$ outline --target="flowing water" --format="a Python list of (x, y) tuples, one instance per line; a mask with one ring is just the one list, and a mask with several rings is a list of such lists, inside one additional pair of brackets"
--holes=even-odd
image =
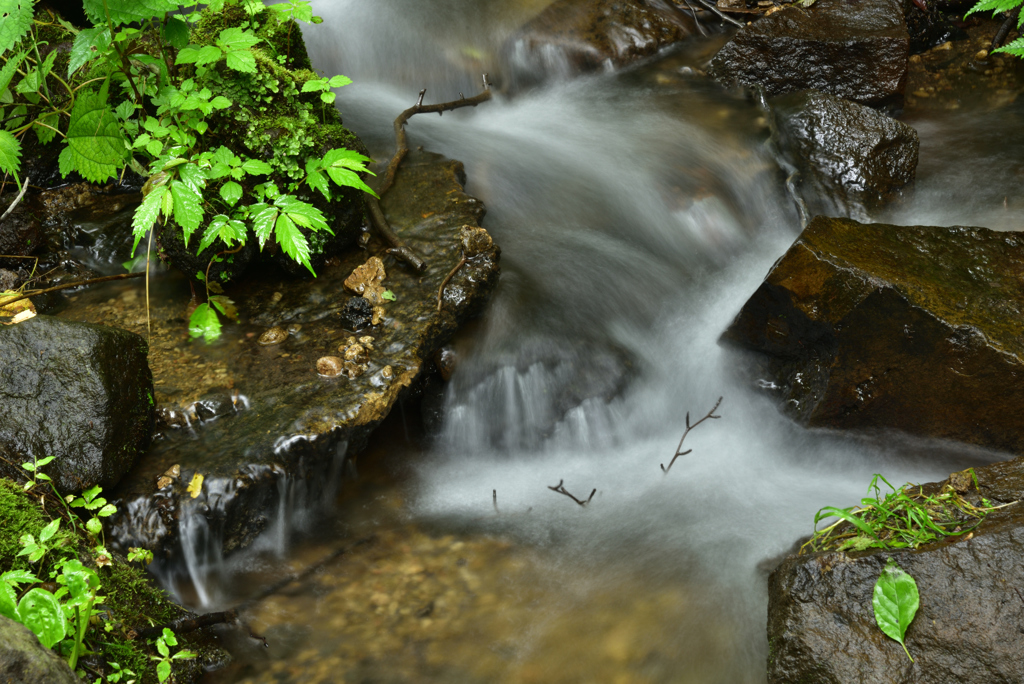
[[(316, 67), (355, 79), (337, 98), (347, 125), (358, 131), (378, 159), (391, 154), (393, 118), (426, 87), (428, 103), (476, 93), (482, 68), (507, 89), (477, 109), (411, 119), (410, 143), (465, 161), (469, 190), (490, 209), (484, 224), (502, 248), (502, 280), (485, 318), (456, 342), (459, 364), (443, 395), (443, 420), (422, 442), (406, 440), (400, 415), (387, 422), (359, 482), (344, 493), (333, 517), (290, 545), (284, 521), (262, 544), (282, 555), (250, 553), (236, 559), (190, 593), (196, 606), (225, 605), (281, 573), (311, 563), (343, 540), (374, 532), (378, 538), (322, 568), (311, 580), (255, 609), (250, 627), (270, 640), (270, 649), (241, 633), (225, 633), (238, 661), (210, 681), (353, 682), (763, 682), (764, 678), (767, 563), (808, 532), (818, 507), (856, 502), (876, 471), (895, 482), (935, 480), (994, 455), (890, 435), (855, 436), (795, 427), (735, 369), (740, 359), (716, 340), (801, 228), (767, 149), (763, 114), (749, 100), (724, 93), (693, 72), (723, 40), (710, 37), (646, 66), (567, 79), (557, 54), (530, 63), (548, 65), (543, 85), (517, 91), (510, 75), (523, 56), (500, 47), (512, 30), (543, 7), (542, 0), (343, 0), (313, 4), (326, 23), (304, 31)], [(1019, 228), (1003, 200), (1020, 185), (1020, 105), (993, 113), (922, 114), (913, 120), (923, 137), (917, 196), (887, 217), (894, 222)], [(684, 415), (703, 416), (721, 395), (720, 419), (706, 421), (686, 437), (690, 453), (663, 474), (684, 429)], [(982, 189), (966, 182), (994, 164), (1006, 169)], [(585, 508), (550, 490), (560, 482), (577, 497), (597, 492)], [(190, 559), (196, 567), (223, 559)]]

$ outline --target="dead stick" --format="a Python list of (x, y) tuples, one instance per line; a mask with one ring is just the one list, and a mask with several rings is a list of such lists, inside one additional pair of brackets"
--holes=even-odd
[(13, 211), (21, 201), (27, 190), (30, 178), (26, 177), (24, 184), (17, 196), (8, 208), (0, 218), (0, 222), (3, 222)]
[(692, 448), (682, 452), (682, 446), (686, 437), (691, 430), (706, 420), (711, 419), (717, 419), (721, 417), (714, 415), (714, 411), (718, 408), (722, 401), (723, 397), (719, 397), (715, 404), (706, 416), (691, 425), (690, 422), (689, 412), (686, 413), (685, 420), (686, 428), (675, 453), (667, 468), (661, 463), (662, 472), (666, 475), (679, 457), (691, 453)]
[(442, 308), (443, 298), (442, 300), (444, 289), (457, 272), (467, 261), (465, 254), (463, 251), (460, 260), (451, 271), (450, 271), (442, 282), (439, 288), (437, 298), (437, 310), (440, 314)]
[(596, 493), (596, 488), (593, 489), (586, 501), (577, 498), (566, 490), (563, 485), (564, 480), (560, 480), (560, 482), (554, 487), (548, 485), (548, 489), (564, 495), (568, 497), (582, 507), (588, 504)]
[(409, 265), (417, 272), (423, 272), (426, 268), (426, 263), (410, 248), (395, 233), (384, 215), (377, 198), (366, 193), (365, 203), (369, 211), (371, 220), (378, 233), (392, 246), (386, 251)]
[(35, 290), (15, 297), (0, 299), (0, 307), (28, 298), (46, 293), (68, 289), (81, 286), (116, 280), (141, 277), (147, 275), (143, 272), (132, 273), (107, 276), (70, 283), (40, 290)]
[(706, 0), (696, 0), (696, 2), (717, 15), (721, 19), (739, 27), (744, 27), (743, 23), (733, 18), (726, 15), (713, 3)]
[(225, 611), (205, 614), (192, 617), (183, 617), (165, 624), (145, 628), (136, 631), (139, 638), (146, 639), (154, 638), (161, 635), (164, 628), (169, 628), (177, 635), (197, 630), (205, 627), (234, 621), (238, 617), (235, 609)]

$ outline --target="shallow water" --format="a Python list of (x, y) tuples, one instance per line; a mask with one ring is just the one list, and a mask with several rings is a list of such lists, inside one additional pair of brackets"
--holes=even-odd
[[(271, 642), (269, 650), (240, 631), (225, 632), (238, 661), (210, 681), (563, 682), (763, 682), (766, 656), (766, 561), (790, 549), (823, 505), (855, 503), (876, 471), (894, 482), (935, 480), (998, 455), (887, 435), (854, 436), (795, 427), (735, 369), (739, 359), (716, 340), (801, 229), (769, 154), (761, 111), (685, 71), (712, 53), (722, 39), (709, 39), (637, 69), (559, 80), (442, 117), (414, 117), (408, 128), (411, 142), (465, 161), (470, 191), (490, 208), (484, 224), (502, 247), (502, 281), (485, 319), (455, 343), (459, 364), (444, 393), (444, 421), (422, 448), (405, 439), (400, 415), (388, 421), (359, 483), (344, 492), (335, 518), (289, 544), (284, 533), (232, 562), (215, 593), (224, 606), (283, 573), (313, 562), (341, 543), (377, 535), (289, 591), (260, 603), (248, 625)], [(475, 92), (479, 65), (502, 77), (501, 43), (516, 25), (546, 3), (466, 0), (313, 3), (326, 22), (305, 32), (315, 66), (355, 79), (337, 99), (344, 117), (380, 159), (390, 154), (392, 120), (426, 86), (428, 103)], [(907, 112), (923, 138), (917, 193), (885, 217), (896, 223), (1021, 228), (1012, 204), (1021, 176), (1020, 104), (999, 111)], [(684, 429), (684, 415), (703, 416), (721, 395), (720, 419), (701, 424), (686, 439), (691, 452), (663, 474)], [(585, 509), (549, 489), (560, 481), (580, 498), (597, 491)]]

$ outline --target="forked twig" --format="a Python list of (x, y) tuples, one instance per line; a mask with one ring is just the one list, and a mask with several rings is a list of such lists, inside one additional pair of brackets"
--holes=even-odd
[[(383, 197), (393, 184), (400, 164), (409, 151), (408, 140), (405, 130), (405, 125), (412, 116), (419, 113), (437, 113), (443, 116), (443, 112), (465, 107), (473, 107), (492, 98), (492, 93), (487, 73), (482, 75), (482, 91), (474, 97), (466, 98), (460, 94), (460, 99), (432, 105), (423, 105), (426, 89), (420, 91), (415, 105), (403, 111), (394, 121), (394, 127), (396, 142), (396, 150), (382, 176), (381, 184), (377, 190), (379, 196)], [(366, 194), (366, 204), (369, 210), (370, 217), (377, 231), (391, 246), (388, 253), (405, 262), (417, 271), (424, 271), (427, 265), (393, 230), (385, 217), (377, 199)]]
[(580, 506), (586, 506), (591, 501), (597, 490), (593, 489), (589, 497), (585, 500), (579, 499), (566, 490), (563, 485), (564, 480), (560, 480), (557, 486), (548, 486), (549, 489), (557, 493), (563, 494), (571, 499)]
[(687, 412), (685, 418), (686, 428), (673, 457), (668, 467), (661, 463), (661, 468), (664, 474), (667, 474), (677, 459), (681, 456), (691, 453), (693, 449), (688, 449), (684, 451), (681, 450), (684, 441), (689, 432), (707, 419), (717, 419), (722, 416), (714, 415), (714, 411), (718, 408), (724, 398), (720, 396), (708, 414), (696, 422), (691, 425), (689, 412)]
[(26, 192), (29, 185), (30, 178), (26, 177), (22, 188), (14, 200), (0, 218), (0, 222), (4, 221), (14, 210), (19, 204)]

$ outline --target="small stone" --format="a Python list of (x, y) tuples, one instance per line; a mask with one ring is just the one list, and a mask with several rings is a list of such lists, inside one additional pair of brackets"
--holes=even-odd
[(275, 304), (281, 301), (284, 295), (280, 292), (274, 292), (270, 299), (271, 304)]
[(933, 48), (933, 51), (947, 51), (953, 49), (953, 45), (951, 41), (947, 41)]
[(909, 57), (909, 62), (912, 63), (916, 64), (921, 62), (921, 57), (918, 53)]
[(258, 344), (265, 346), (280, 344), (282, 342), (288, 337), (289, 333), (284, 329), (278, 326), (275, 326), (264, 332), (258, 339)]
[(361, 376), (366, 371), (366, 366), (352, 361), (345, 361), (343, 365), (345, 374), (351, 379)]
[(316, 365), (318, 374), (324, 377), (335, 377), (341, 374), (344, 369), (344, 363), (339, 357), (333, 356), (327, 356), (319, 358)]
[(373, 346), (374, 338), (371, 336), (364, 336), (359, 338), (359, 343), (365, 347), (369, 351), (373, 351)]
[(360, 363), (364, 363), (368, 360), (368, 356), (364, 347), (359, 344), (355, 344), (346, 348), (344, 352), (344, 359), (347, 361), (354, 361)]
[(382, 378), (386, 380), (391, 380), (394, 376), (392, 367), (389, 365), (381, 369), (380, 373)]
[(979, 61), (987, 59), (989, 55), (989, 51), (986, 49), (982, 49), (975, 53), (974, 59)]

